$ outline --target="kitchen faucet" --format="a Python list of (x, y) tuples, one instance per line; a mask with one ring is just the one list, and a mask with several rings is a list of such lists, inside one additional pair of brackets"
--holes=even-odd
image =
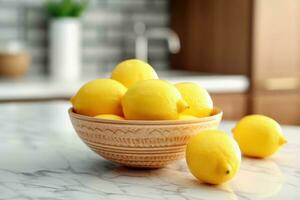
[(156, 28), (146, 29), (146, 25), (142, 22), (138, 22), (134, 24), (134, 31), (136, 35), (135, 42), (135, 57), (138, 59), (144, 60), (146, 63), (148, 60), (148, 41), (151, 39), (166, 39), (168, 43), (168, 48), (171, 53), (178, 53), (180, 49), (180, 41), (178, 36), (174, 31), (169, 28)]

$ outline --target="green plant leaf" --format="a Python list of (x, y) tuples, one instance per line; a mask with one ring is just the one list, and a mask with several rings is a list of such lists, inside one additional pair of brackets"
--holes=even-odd
[(57, 1), (53, 0), (48, 0), (46, 4), (48, 13), (51, 17), (77, 17), (81, 16), (85, 9), (87, 8), (88, 4), (88, 0), (61, 0)]

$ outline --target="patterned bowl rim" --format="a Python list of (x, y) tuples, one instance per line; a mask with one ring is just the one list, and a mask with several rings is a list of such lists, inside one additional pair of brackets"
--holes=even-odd
[(98, 123), (112, 124), (133, 125), (176, 125), (191, 124), (195, 124), (203, 122), (207, 122), (212, 121), (219, 120), (222, 118), (223, 112), (220, 108), (216, 107), (214, 107), (213, 111), (211, 116), (207, 117), (198, 118), (198, 119), (177, 120), (117, 120), (101, 119), (93, 117), (83, 115), (75, 113), (72, 106), (68, 110), (68, 112), (71, 118), (75, 118), (80, 120)]

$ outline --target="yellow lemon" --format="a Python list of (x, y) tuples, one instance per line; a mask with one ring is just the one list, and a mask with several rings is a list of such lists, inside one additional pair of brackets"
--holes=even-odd
[(266, 116), (262, 115), (250, 115), (243, 118), (237, 123), (235, 127), (232, 131), (235, 139), (238, 143), (240, 147), (243, 154), (248, 156), (255, 157), (263, 158), (271, 155), (277, 151), (281, 145), (287, 142), (285, 138), (282, 133), (280, 125), (274, 120)]
[(117, 120), (124, 120), (124, 118), (120, 116), (111, 114), (103, 114), (95, 116), (97, 118), (102, 119)]
[(212, 184), (219, 184), (229, 180), (236, 174), (239, 169), (241, 161), (241, 153), (238, 144), (228, 135), (225, 132), (217, 130), (206, 130), (192, 137), (189, 141), (186, 150), (186, 161), (189, 168), (192, 174), (201, 181)]
[(111, 78), (118, 81), (124, 85), (124, 86), (129, 87), (139, 81), (151, 79), (158, 79), (158, 77), (154, 69), (147, 63), (143, 61), (136, 59), (130, 59), (122, 62), (118, 64), (112, 72)]
[(183, 114), (187, 114), (199, 117), (203, 117), (210, 116), (211, 113), (213, 109), (213, 102), (208, 92), (202, 87), (197, 84), (188, 82), (185, 82), (181, 83), (175, 84), (176, 87), (180, 92), (185, 101), (190, 105), (189, 109), (185, 110)]
[(179, 120), (186, 120), (193, 119), (197, 119), (199, 118), (192, 115), (184, 114), (180, 114), (179, 116)]
[(180, 113), (184, 111), (188, 106), (181, 96), (177, 89), (171, 84), (165, 81), (159, 80), (143, 80), (129, 88), (122, 99), (122, 103), (124, 114), (126, 119), (139, 120), (167, 120), (178, 119)]
[(114, 80), (110, 79), (97, 79), (89, 82), (82, 86), (74, 97), (72, 97), (71, 101), (73, 105), (74, 110), (78, 113), (84, 115), (90, 116), (94, 116), (102, 114), (111, 114), (122, 115), (121, 99), (125, 92), (126, 92), (127, 88), (120, 83)]

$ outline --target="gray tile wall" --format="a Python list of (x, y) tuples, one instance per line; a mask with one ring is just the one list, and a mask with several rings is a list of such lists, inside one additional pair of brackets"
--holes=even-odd
[[(169, 0), (90, 0), (90, 4), (88, 10), (82, 18), (83, 30), (83, 72), (85, 75), (93, 73), (99, 73), (109, 71), (117, 63), (123, 59), (134, 57), (134, 40), (127, 37), (132, 33), (134, 22), (140, 21), (146, 23), (148, 28), (157, 27), (164, 27), (169, 25)], [(33, 64), (29, 72), (31, 75), (47, 73), (47, 17), (43, 2), (43, 0), (0, 0), (0, 44), (4, 42), (17, 39), (23, 41), (32, 55), (33, 59)], [(168, 53), (165, 40), (158, 40), (149, 42), (149, 61), (155, 68), (160, 69), (168, 68)]]

